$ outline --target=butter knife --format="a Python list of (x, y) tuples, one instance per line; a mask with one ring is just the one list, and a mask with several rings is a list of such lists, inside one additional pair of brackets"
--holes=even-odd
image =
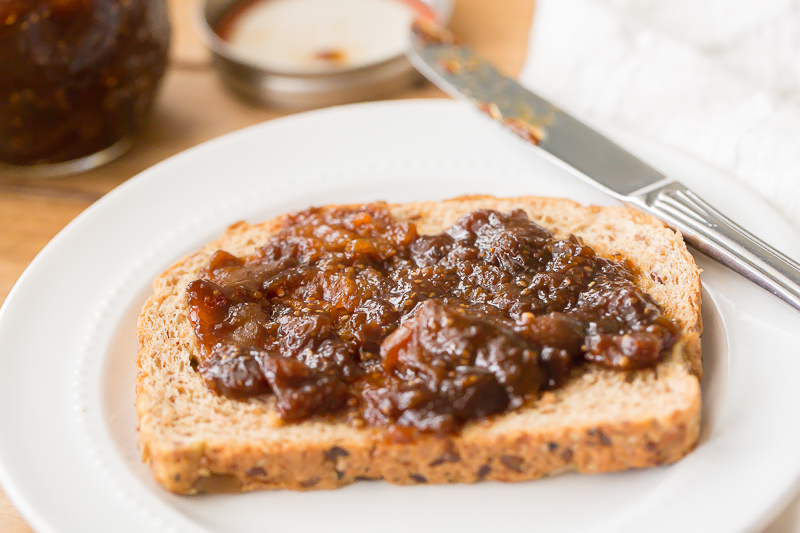
[(515, 133), (535, 145), (546, 154), (581, 178), (626, 204), (655, 216), (681, 232), (685, 240), (704, 253), (754, 282), (800, 311), (800, 264), (762, 241), (726, 217), (681, 183), (659, 172), (624, 150), (605, 137), (499, 72), (488, 62), (466, 47), (455, 44), (449, 33), (429, 23), (424, 25), (418, 21), (412, 33), (412, 45), (407, 54), (413, 65), (427, 78), (451, 96), (464, 98)]

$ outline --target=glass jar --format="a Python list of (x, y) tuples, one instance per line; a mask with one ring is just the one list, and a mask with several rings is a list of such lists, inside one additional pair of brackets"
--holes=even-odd
[(155, 93), (166, 66), (170, 32), (165, 0), (0, 0), (0, 174), (39, 176), (61, 175), (88, 169), (118, 157), (129, 147), (151, 109)]

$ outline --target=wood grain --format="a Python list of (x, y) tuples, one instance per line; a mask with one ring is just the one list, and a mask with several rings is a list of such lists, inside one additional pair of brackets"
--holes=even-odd
[[(0, 303), (5, 299), (13, 284), (42, 247), (79, 213), (116, 186), (150, 166), (179, 152), (225, 133), (288, 114), (283, 110), (251, 106), (224, 93), (211, 69), (207, 52), (192, 31), (189, 21), (189, 10), (195, 0), (169, 0), (173, 29), (173, 37), (170, 68), (165, 78), (153, 116), (134, 148), (118, 161), (80, 175), (53, 180), (14, 180), (0, 176)], [(533, 0), (457, 0), (450, 27), (457, 36), (496, 64), (504, 72), (516, 75), (523, 64), (533, 12)], [(0, 490), (0, 533), (28, 533), (32, 532)], [(442, 93), (429, 84), (407, 89), (391, 98), (418, 98), (445, 97)]]
[(16, 510), (8, 500), (0, 488), (0, 530), (4, 533), (29, 533), (32, 531), (25, 522), (19, 515)]

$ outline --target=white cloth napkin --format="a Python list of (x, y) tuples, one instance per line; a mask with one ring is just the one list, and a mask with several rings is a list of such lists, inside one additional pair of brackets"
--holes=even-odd
[(528, 56), (520, 80), (567, 111), (596, 122), (618, 126), (686, 152), (729, 173), (764, 198), (800, 230), (800, 3), (788, 0), (537, 0)]

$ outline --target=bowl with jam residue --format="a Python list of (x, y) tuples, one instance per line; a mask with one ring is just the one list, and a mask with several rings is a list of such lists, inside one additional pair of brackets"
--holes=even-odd
[(306, 109), (362, 101), (387, 95), (422, 79), (403, 54), (408, 46), (412, 21), (417, 17), (430, 18), (441, 24), (447, 23), (452, 10), (452, 0), (201, 0), (193, 20), (196, 32), (211, 51), (213, 65), (226, 88), (252, 102), (295, 109)]
[(0, 175), (43, 177), (62, 175), (86, 170), (114, 159), (127, 150), (149, 114), (158, 86), (166, 67), (170, 35), (170, 29), (165, 0), (0, 0)]

